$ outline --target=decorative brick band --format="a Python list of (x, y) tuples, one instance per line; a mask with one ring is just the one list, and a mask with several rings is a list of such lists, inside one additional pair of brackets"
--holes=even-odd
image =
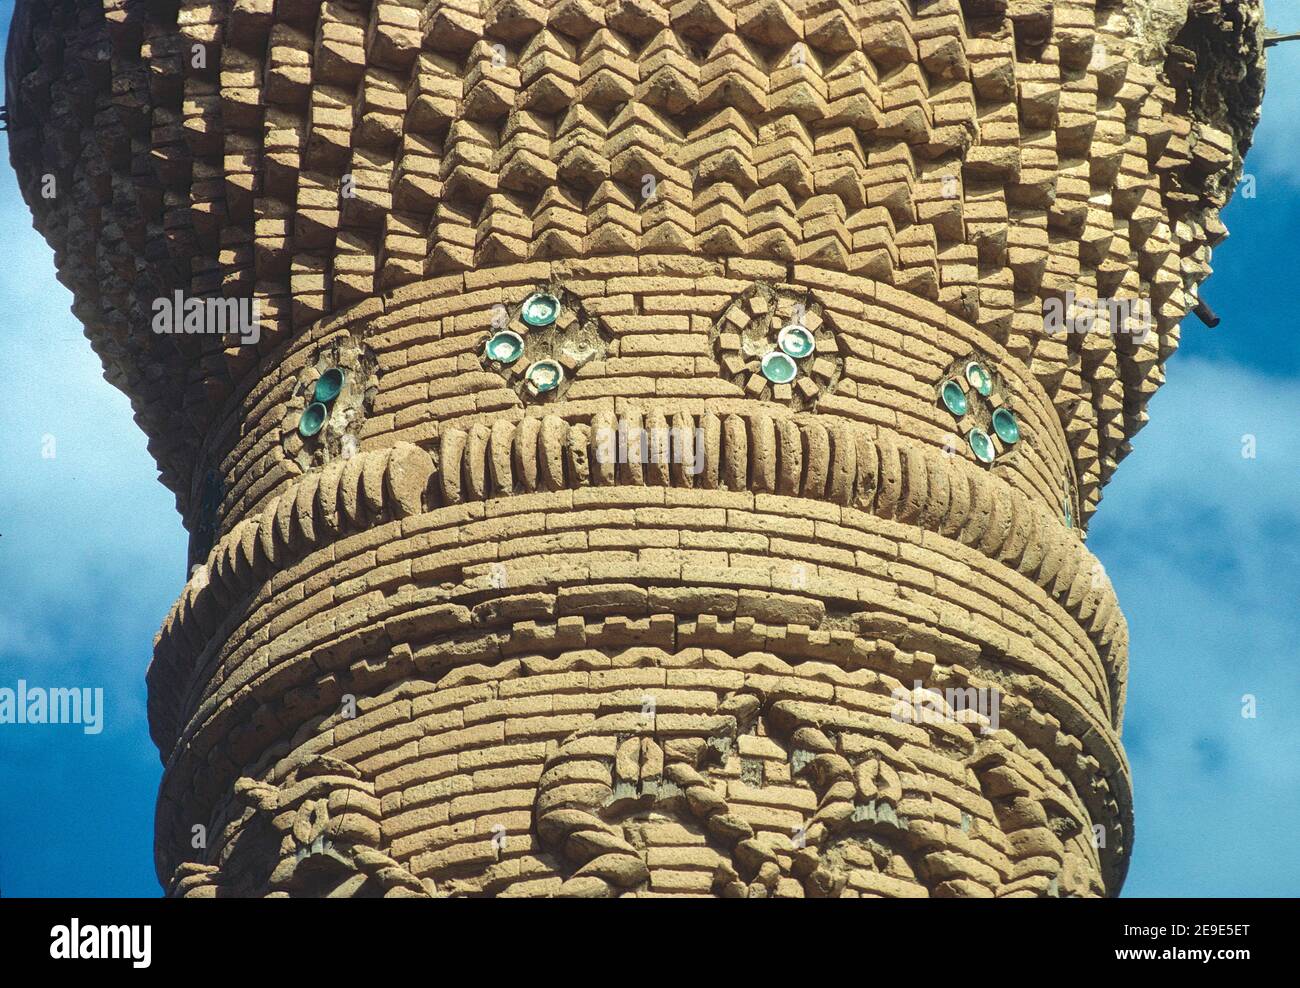
[[(217, 531), (264, 509), (266, 501), (305, 470), (295, 457), (304, 382), (323, 361), (369, 352), (379, 371), (372, 377), (359, 373), (374, 396), (354, 431), (359, 449), (380, 449), (403, 441), (430, 448), (444, 430), (553, 414), (572, 422), (590, 421), (599, 410), (618, 415), (626, 404), (700, 416), (706, 412), (752, 414), (758, 407), (776, 416), (796, 414), (782, 405), (749, 399), (716, 356), (712, 328), (760, 280), (789, 286), (823, 309), (847, 355), (845, 373), (832, 393), (820, 394), (812, 411), (939, 449), (955, 447), (960, 457), (974, 463), (959, 424), (935, 396), (951, 365), (982, 353), (1005, 377), (1028, 436), (1014, 455), (1000, 459), (993, 469), (1028, 496), (1059, 511), (1064, 486), (1076, 487), (1081, 528), (1099, 499), (1099, 489), (1078, 486), (1073, 456), (1075, 398), (1059, 390), (1066, 367), (1050, 370), (1042, 359), (1010, 351), (991, 336), (931, 303), (864, 279), (805, 265), (696, 261), (651, 255), (509, 266), (410, 286), (391, 299), (369, 301), (314, 325), (263, 361), (260, 372), (232, 397), (204, 446), (204, 461), (229, 482), (218, 513)], [(555, 283), (572, 286), (610, 337), (608, 358), (583, 366), (563, 402), (525, 405), (506, 380), (482, 367), (481, 352), (499, 310), (522, 301), (537, 286)]]
[[(169, 761), (160, 804), (160, 875), (170, 877), (197, 821), (237, 838), (245, 818), (240, 787), (222, 776), (263, 743), (272, 760), (256, 770), (266, 786), (288, 785), (310, 760), (324, 756), (354, 764), (382, 800), (383, 852), (425, 878), (474, 873), (477, 879), (454, 882), (446, 891), (503, 891), (491, 840), (492, 826), (506, 826), (514, 843), (537, 831), (553, 850), (564, 844), (550, 829), (582, 804), (604, 817), (618, 809), (598, 791), (574, 789), (564, 764), (648, 733), (671, 757), (687, 745), (693, 766), (708, 762), (698, 744), (728, 753), (709, 702), (689, 689), (751, 692), (766, 707), (784, 697), (795, 701), (807, 723), (842, 739), (862, 737), (841, 751), (856, 765), (873, 749), (908, 773), (906, 789), (924, 801), (873, 806), (865, 788), (848, 801), (879, 822), (908, 831), (907, 842), (917, 853), (967, 847), (951, 827), (934, 829), (939, 802), (964, 801), (943, 788), (942, 778), (963, 779), (962, 763), (989, 767), (989, 744), (1012, 747), (1037, 768), (1017, 771), (1031, 782), (990, 790), (984, 798), (1051, 798), (1051, 811), (1010, 800), (1008, 834), (1037, 820), (1057, 833), (1081, 838), (1073, 851), (1095, 861), (1091, 828), (1101, 826), (1105, 884), (1092, 887), (1095, 895), (1121, 878), (1130, 827), (1127, 768), (1112, 732), (1095, 721), (1080, 720), (1075, 704), (1054, 702), (1045, 683), (1015, 677), (1002, 681), (964, 669), (930, 633), (928, 644), (946, 657), (882, 646), (879, 633), (804, 632), (745, 619), (672, 619), (666, 598), (649, 605), (660, 617), (600, 619), (590, 608), (609, 609), (611, 586), (582, 587), (551, 605), (564, 614), (557, 623), (511, 620), (539, 609), (543, 595), (526, 584), (522, 593), (476, 606), (438, 605), (389, 617), (369, 606), (376, 629), (319, 650), (301, 636), (277, 646), (273, 668), (233, 675), (224, 694), (205, 703), (201, 723)], [(984, 736), (977, 722), (953, 716), (914, 726), (896, 719), (896, 695), (915, 680), (935, 689), (1001, 689), (1003, 729)], [(490, 757), (494, 745), (506, 744), (511, 761), (537, 765), (542, 787), (494, 793), (505, 777), (456, 809), (456, 793), (472, 793), (470, 767)], [(1016, 878), (1038, 873), (1034, 888), (1042, 895), (1062, 869), (1059, 857), (1035, 862), (945, 894), (1011, 894)], [(780, 723), (780, 703), (768, 710), (758, 735), (794, 740), (791, 749), (822, 750)], [(781, 604), (742, 592), (738, 608), (781, 621)], [(340, 692), (363, 694), (358, 718), (337, 714)], [(286, 744), (274, 737), (281, 719), (308, 724)], [(440, 827), (430, 809), (447, 803), (462, 822)], [(894, 625), (887, 637), (917, 648), (919, 641)], [(647, 696), (658, 708), (652, 726), (639, 721)], [(536, 786), (539, 776), (521, 767), (515, 786)], [(808, 761), (793, 750), (786, 756), (799, 774)], [(820, 800), (844, 800), (814, 781)], [(540, 763), (544, 751), (555, 751), (549, 773)], [(768, 835), (780, 820), (754, 821)], [(982, 828), (976, 843), (1002, 839)], [(466, 789), (456, 786), (457, 751)], [(820, 841), (815, 818), (807, 828), (810, 840)], [(386, 659), (369, 658), (391, 640)], [(637, 789), (633, 803), (658, 794)], [(1068, 894), (1088, 894), (1087, 880)], [(224, 860), (218, 845), (207, 860)], [(732, 820), (733, 841), (744, 838)]]
[[(1114, 679), (1116, 717), (1122, 714), (1127, 635), (1123, 617), (1101, 564), (1054, 519), (999, 479), (928, 448), (869, 437), (842, 420), (786, 419), (678, 415), (671, 424), (658, 412), (649, 419), (600, 417), (590, 425), (571, 425), (554, 416), (446, 432), (438, 449), (439, 470), (430, 455), (409, 443), (340, 460), (288, 487), (256, 517), (245, 519), (217, 544), (187, 585), (161, 630), (159, 652), (188, 669), (216, 630), (220, 618), (258, 582), (339, 534), (442, 506), (527, 492), (613, 486), (681, 487), (690, 480), (689, 465), (697, 464), (700, 489), (831, 501), (957, 539), (1006, 564), (1044, 588), (1088, 632)], [(627, 462), (601, 462), (602, 436), (629, 436)], [(657, 438), (652, 463), (639, 462), (641, 430)], [(190, 643), (176, 653), (161, 642)], [(679, 437), (676, 451), (667, 437)]]
[[(1035, 507), (996, 478), (921, 447), (859, 442), (852, 429), (837, 421), (828, 432), (815, 421), (801, 423), (799, 450), (815, 447), (825, 431), (827, 469), (801, 470), (796, 495), (620, 483), (588, 485), (548, 491), (546, 481), (579, 476), (564, 461), (572, 426), (542, 419), (519, 433), (504, 429), (468, 435), (443, 467), (459, 461), (459, 504), (443, 504), (448, 483), (430, 455), (410, 445), (337, 462), (221, 541), (214, 551), (205, 587), (199, 573), (161, 633), (150, 683), (155, 739), (170, 756), (160, 821), (205, 819), (223, 790), (216, 764), (197, 772), (191, 760), (217, 755), (236, 766), (272, 740), (278, 723), (312, 723), (311, 711), (327, 712), (332, 689), (310, 685), (323, 668), (346, 673), (358, 693), (419, 671), (441, 682), (449, 656), (483, 657), (483, 636), (503, 622), (519, 647), (561, 654), (652, 634), (660, 615), (692, 615), (692, 630), (669, 641), (695, 641), (707, 625), (729, 652), (757, 646), (787, 661), (869, 663), (883, 674), (906, 676), (912, 661), (894, 649), (908, 646), (981, 668), (980, 689), (1017, 668), (1038, 671), (1010, 676), (1040, 718), (1045, 710), (1067, 737), (1081, 739), (1090, 769), (1065, 761), (1092, 819), (1127, 835), (1127, 770), (1112, 729), (1122, 703), (1125, 635), (1108, 585), (1092, 586), (1091, 556), (1053, 518), (1026, 529)], [(807, 526), (806, 581), (776, 587), (776, 569), (753, 590), (745, 572), (615, 559), (616, 553), (579, 552), (580, 572), (564, 562), (564, 532), (541, 538), (516, 522), (557, 516), (593, 533), (627, 513), (630, 545), (658, 510), (665, 526), (722, 531), (751, 513), (756, 531), (781, 532), (780, 515)], [(999, 621), (1016, 627), (1008, 607), (1063, 608), (1057, 626), (1067, 631), (1045, 667), (1036, 652), (1046, 644), (1039, 631), (1030, 652), (1005, 644), (1005, 631), (985, 623), (966, 632), (1015, 659), (984, 662), (984, 648), (933, 627), (936, 613), (950, 629), (956, 616), (919, 601), (910, 604), (876, 576), (911, 585), (910, 564), (947, 572), (943, 558), (957, 549), (966, 566), (975, 557), (989, 560), (984, 569), (955, 579), (997, 580), (1005, 562), (1039, 586), (1037, 599), (1028, 582), (1009, 585)], [(751, 478), (734, 467), (740, 456), (749, 464), (753, 424), (737, 419), (718, 425), (718, 478)], [(498, 551), (550, 552), (551, 562), (496, 584), (493, 569)], [(880, 547), (876, 533), (899, 539), (900, 560), (884, 569), (852, 553), (841, 563), (836, 542)], [(849, 505), (832, 500), (836, 442), (856, 455)], [(575, 594), (619, 615), (573, 638)], [(732, 585), (729, 623), (699, 610), (713, 586)], [(503, 458), (509, 450), (511, 495), (493, 489), (493, 443)], [(434, 642), (435, 666), (415, 666), (410, 644), (394, 653), (390, 643)], [(195, 714), (180, 739), (162, 718), (169, 711)], [(832, 605), (856, 616), (853, 631), (826, 624)], [(946, 533), (952, 510), (968, 511), (958, 544)], [(860, 642), (895, 642), (890, 651), (865, 659)], [(827, 558), (848, 569), (840, 583), (823, 573)], [(335, 599), (350, 617), (316, 621)], [(202, 788), (185, 798), (173, 788), (201, 778)], [(855, 465), (877, 463), (874, 488)], [(1077, 667), (1078, 656), (1094, 654), (1095, 671)], [(939, 541), (915, 540), (915, 527), (935, 532)], [(781, 634), (774, 638), (758, 620), (776, 620)], [(560, 471), (545, 470), (548, 442)], [(544, 599), (562, 587), (568, 605)], [(1100, 655), (1091, 651), (1080, 624), (1094, 636)], [(932, 665), (914, 667), (919, 678), (932, 679)], [(970, 494), (969, 505), (952, 497), (953, 489)], [(532, 546), (513, 550), (512, 534)], [(962, 597), (974, 616), (984, 607)], [(1017, 524), (997, 523), (1010, 510)], [(521, 449), (529, 467), (515, 469)], [(796, 601), (827, 600), (813, 609)]]

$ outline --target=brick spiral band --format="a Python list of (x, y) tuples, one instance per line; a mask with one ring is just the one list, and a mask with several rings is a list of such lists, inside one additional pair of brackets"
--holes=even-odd
[(7, 57), (13, 166), (110, 381), (126, 392), (191, 534), (191, 576), (157, 638), (148, 677), (151, 729), (166, 766), (157, 812), (157, 872), (170, 895), (549, 896), (1100, 896), (1119, 891), (1133, 840), (1129, 769), (1120, 743), (1128, 633), (1104, 569), (1082, 543), (1103, 489), (1140, 427), (1209, 264), (1262, 100), (1262, 13), (1251, 0), (19, 0)]

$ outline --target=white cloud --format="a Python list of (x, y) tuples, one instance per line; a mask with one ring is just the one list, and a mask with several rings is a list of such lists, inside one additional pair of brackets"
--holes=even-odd
[[(1135, 442), (1137, 449), (1121, 467), (1094, 522), (1091, 546), (1107, 566), (1129, 620), (1131, 636), (1129, 703), (1124, 737), (1134, 771), (1137, 835), (1127, 895), (1282, 895), (1300, 889), (1300, 855), (1284, 831), (1300, 812), (1300, 678), (1297, 674), (1296, 614), (1300, 606), (1300, 571), (1293, 556), (1300, 536), (1300, 499), (1296, 498), (1300, 449), (1299, 380), (1274, 378), (1230, 365), (1175, 358), (1169, 371), (1169, 382), (1152, 403), (1152, 422)], [(1242, 718), (1243, 695), (1256, 697), (1258, 717)], [(1244, 436), (1254, 436), (1256, 458), (1243, 458)]]

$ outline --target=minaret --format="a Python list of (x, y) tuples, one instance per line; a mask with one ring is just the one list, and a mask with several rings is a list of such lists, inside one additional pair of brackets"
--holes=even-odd
[(126, 393), (192, 538), (189, 578), (157, 637), (148, 676), (152, 733), (166, 766), (157, 809), (157, 872), (169, 895), (852, 896), (1100, 896), (1119, 892), (1133, 840), (1129, 768), (1120, 742), (1128, 632), (1107, 577), (1083, 541), (1106, 484), (1139, 428), (1225, 229), (1218, 216), (1239, 177), (1262, 96), (1262, 10), (1252, 0), (19, 0), (7, 56), (13, 166), (109, 381)]

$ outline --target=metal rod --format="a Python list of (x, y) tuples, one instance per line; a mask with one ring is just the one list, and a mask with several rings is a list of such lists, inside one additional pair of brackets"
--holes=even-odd
[(1196, 315), (1204, 324), (1210, 328), (1214, 328), (1218, 326), (1221, 321), (1221, 319), (1205, 301), (1201, 300), (1197, 304), (1193, 310)]

